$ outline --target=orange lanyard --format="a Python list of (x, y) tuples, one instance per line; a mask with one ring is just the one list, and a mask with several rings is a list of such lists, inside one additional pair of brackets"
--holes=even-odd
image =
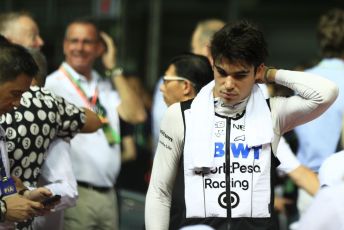
[(62, 66), (58, 69), (64, 74), (62, 75), (66, 76), (68, 80), (69, 79), (72, 85), (76, 90), (79, 95), (83, 100), (85, 104), (90, 108), (88, 109), (93, 109), (93, 108), (96, 104), (98, 99), (99, 93), (98, 87), (97, 86), (91, 99), (92, 100), (89, 100), (86, 93), (80, 84), (79, 81), (74, 78), (71, 73), (66, 70), (67, 69)]

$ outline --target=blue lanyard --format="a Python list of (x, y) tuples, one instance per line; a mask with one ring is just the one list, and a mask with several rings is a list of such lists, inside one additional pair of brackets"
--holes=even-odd
[[(1, 180), (7, 179), (7, 176), (5, 166), (2, 158), (3, 156), (2, 149), (0, 146), (0, 170)], [(4, 136), (0, 134), (0, 143), (3, 145), (5, 145), (6, 140), (5, 136)], [(5, 146), (4, 147), (5, 149)]]
[(5, 166), (3, 161), (3, 157), (2, 154), (3, 154), (2, 150), (4, 150), (6, 141), (5, 136), (2, 131), (1, 133), (0, 131), (0, 144), (4, 145), (2, 146), (0, 146), (0, 172), (1, 176), (0, 187), (0, 196), (3, 197), (17, 193), (15, 183), (13, 179), (14, 178), (8, 177), (7, 178)]

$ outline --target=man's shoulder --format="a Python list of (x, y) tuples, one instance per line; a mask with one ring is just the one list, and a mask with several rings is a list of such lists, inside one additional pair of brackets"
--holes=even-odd
[(322, 60), (317, 64), (309, 68), (304, 70), (306, 72), (322, 76), (323, 77), (328, 78), (333, 81), (344, 81), (343, 77), (342, 76), (344, 72), (344, 61), (340, 59), (336, 58), (332, 58), (334, 59), (324, 59)]
[(24, 99), (31, 100), (38, 100), (45, 101), (50, 100), (54, 102), (62, 102), (63, 100), (62, 98), (54, 94), (51, 90), (47, 89), (44, 87), (35, 86), (31, 86), (29, 90), (25, 92), (22, 96)]
[(336, 153), (335, 153), (329, 156), (323, 163), (322, 168), (323, 166), (326, 167), (331, 168), (335, 165), (339, 165), (340, 166), (344, 164), (344, 150), (341, 151)]
[(169, 127), (171, 124), (175, 124), (183, 120), (183, 115), (181, 107), (181, 105), (180, 101), (169, 106), (166, 111), (163, 117), (162, 122), (168, 125)]
[(62, 71), (59, 70), (61, 69), (58, 69), (54, 71), (48, 75), (47, 76), (45, 86), (51, 84), (60, 84), (62, 80), (66, 80), (67, 79), (65, 75)]
[(319, 178), (321, 185), (333, 185), (341, 181), (344, 175), (344, 171), (343, 167), (344, 161), (344, 151), (341, 151), (334, 154), (333, 154), (324, 161), (321, 166), (319, 170)]
[(171, 114), (180, 113), (181, 111), (181, 102), (176, 102), (178, 103), (175, 103), (171, 105), (167, 108), (166, 114)]

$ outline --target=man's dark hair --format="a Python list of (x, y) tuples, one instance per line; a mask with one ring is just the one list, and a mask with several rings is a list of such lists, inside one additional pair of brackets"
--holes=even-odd
[(169, 63), (174, 65), (176, 69), (176, 74), (181, 77), (183, 77), (191, 81), (194, 85), (194, 88), (197, 94), (201, 88), (214, 79), (212, 69), (208, 59), (202, 55), (198, 55), (190, 53), (186, 53), (177, 56), (171, 59)]
[(256, 68), (257, 67), (264, 62), (268, 55), (267, 46), (266, 42), (264, 38), (263, 33), (254, 26), (247, 21), (243, 20), (244, 21), (234, 22), (227, 24), (220, 30), (216, 32), (211, 43), (211, 54), (213, 58), (215, 63), (219, 61), (223, 58), (225, 58), (234, 63), (239, 63), (252, 65)]
[(20, 74), (25, 74), (28, 76), (33, 78), (38, 72), (38, 67), (36, 63), (32, 57), (27, 50), (23, 47), (19, 45), (4, 42), (0, 44), (0, 84), (6, 82), (15, 80)]
[(327, 58), (337, 57), (344, 58), (344, 10), (336, 8), (331, 10), (330, 10), (320, 17), (317, 34), (318, 39), (321, 50), (322, 57)]

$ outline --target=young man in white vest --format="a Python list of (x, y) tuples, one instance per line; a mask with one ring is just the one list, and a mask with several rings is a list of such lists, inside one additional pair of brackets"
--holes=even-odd
[[(151, 180), (146, 200), (146, 210), (145, 217), (147, 229), (178, 229), (184, 226), (198, 224), (206, 224), (218, 229), (245, 230), (276, 229), (274, 218), (272, 214), (274, 169), (276, 165), (275, 155), (280, 137), (286, 132), (298, 125), (309, 121), (319, 116), (333, 103), (338, 94), (338, 89), (333, 83), (318, 76), (307, 73), (267, 68), (264, 64), (267, 54), (266, 42), (261, 31), (245, 21), (228, 24), (216, 33), (211, 43), (211, 53), (215, 80), (203, 87), (192, 102), (177, 103), (169, 107), (162, 122), (159, 143), (154, 161)], [(287, 98), (270, 98), (268, 103), (256, 83), (265, 83), (272, 82), (286, 86), (295, 91), (297, 95)]]

